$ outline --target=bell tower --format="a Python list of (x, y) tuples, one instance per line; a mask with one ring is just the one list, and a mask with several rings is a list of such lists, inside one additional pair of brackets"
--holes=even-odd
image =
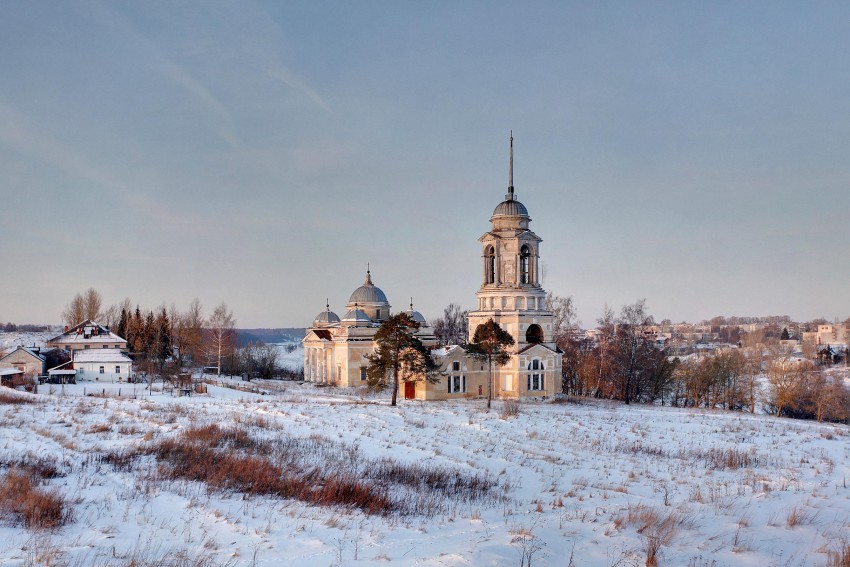
[(490, 219), (493, 228), (480, 237), (482, 249), (482, 283), (477, 293), (477, 309), (469, 314), (469, 330), (471, 339), (478, 325), (492, 318), (513, 336), (518, 351), (531, 344), (543, 344), (554, 350), (553, 327), (553, 314), (545, 308), (546, 291), (540, 286), (539, 261), (539, 250), (542, 239), (529, 229), (531, 219), (525, 206), (516, 199), (513, 181), (513, 138), (511, 133), (508, 190), (504, 200), (497, 205)]

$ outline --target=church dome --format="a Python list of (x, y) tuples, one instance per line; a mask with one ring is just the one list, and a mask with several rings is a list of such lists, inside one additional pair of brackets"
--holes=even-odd
[(367, 269), (367, 276), (364, 284), (355, 290), (351, 295), (348, 303), (353, 304), (388, 303), (387, 298), (383, 291), (372, 283), (370, 273)]
[(426, 318), (418, 311), (414, 310), (412, 300), (411, 298), (410, 308), (406, 312), (408, 316), (416, 322), (420, 324), (420, 326), (428, 326)]
[(327, 326), (341, 322), (337, 314), (329, 310), (329, 305), (326, 305), (326, 310), (319, 313), (316, 317), (313, 322), (314, 326)]
[(511, 198), (500, 203), (495, 209), (492, 216), (514, 216), (529, 217), (528, 212), (525, 206), (520, 202)]
[(345, 314), (341, 322), (351, 325), (358, 326), (362, 326), (371, 323), (371, 319), (369, 317), (366, 313), (359, 309), (352, 309)]

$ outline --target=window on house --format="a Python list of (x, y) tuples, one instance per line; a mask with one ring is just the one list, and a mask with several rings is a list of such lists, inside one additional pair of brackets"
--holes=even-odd
[(450, 375), (448, 378), (448, 393), (466, 393), (466, 381), (464, 375)]
[(535, 358), (528, 366), (529, 372), (527, 376), (527, 390), (532, 391), (537, 391), (544, 390), (544, 382), (543, 365), (541, 361)]
[(453, 361), (452, 365), (453, 371), (458, 372), (456, 371), (460, 371), (460, 362), (458, 361)]
[(78, 374), (81, 375), (85, 374), (84, 373), (84, 368), (79, 368), (78, 370)]
[(107, 346), (109, 345), (104, 345), (101, 347), (105, 349), (110, 347)]
[(360, 370), (360, 380), (362, 381), (366, 381), (367, 379), (367, 371), (366, 367), (361, 367)]
[(84, 345), (84, 349), (89, 349), (90, 347), (90, 345)]
[(100, 374), (104, 374), (105, 372), (105, 367), (103, 366), (99, 366), (99, 372)]
[(121, 371), (120, 365), (116, 365), (115, 368), (115, 373), (120, 375)]

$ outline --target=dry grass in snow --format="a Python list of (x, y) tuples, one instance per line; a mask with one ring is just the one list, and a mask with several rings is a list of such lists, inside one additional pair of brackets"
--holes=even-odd
[(0, 474), (3, 478), (0, 565), (218, 566), (223, 565), (676, 565), (701, 566), (748, 565), (850, 565), (850, 511), (848, 427), (741, 414), (600, 403), (567, 404), (527, 403), (484, 411), (482, 401), (435, 403), (405, 402), (393, 409), (381, 399), (289, 384), (285, 389), (263, 397), (210, 386), (210, 395), (179, 399), (157, 394), (131, 399), (108, 392), (97, 398), (76, 396), (72, 387), (62, 395), (11, 394), (12, 402), (0, 397)]

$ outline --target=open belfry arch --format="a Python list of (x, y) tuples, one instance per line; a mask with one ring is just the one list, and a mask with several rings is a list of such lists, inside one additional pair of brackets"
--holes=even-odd
[[(477, 307), (469, 315), (470, 342), (478, 325), (492, 319), (513, 336), (515, 343), (510, 361), (505, 366), (493, 369), (493, 392), (502, 398), (550, 397), (560, 390), (562, 357), (553, 340), (553, 313), (546, 309), (546, 292), (541, 286), (539, 264), (541, 238), (530, 230), (531, 219), (525, 206), (516, 199), (513, 181), (513, 138), (511, 134), (508, 190), (504, 200), (497, 205), (490, 218), (491, 229), (480, 238), (482, 283), (477, 292)], [(349, 387), (363, 386), (366, 381), (367, 356), (375, 350), (374, 336), (383, 321), (391, 316), (391, 306), (384, 292), (373, 283), (368, 265), (364, 284), (354, 290), (345, 306), (347, 312), (341, 318), (332, 311), (327, 301), (305, 336), (304, 377), (306, 381)], [(416, 334), (431, 352), (439, 367), (439, 382), (431, 383), (424, 381), (402, 384), (403, 397), (426, 400), (477, 397), (486, 395), (488, 375), (486, 365), (455, 344), (439, 349), (432, 329), (423, 315), (413, 309), (412, 299), (407, 313), (422, 325)]]

